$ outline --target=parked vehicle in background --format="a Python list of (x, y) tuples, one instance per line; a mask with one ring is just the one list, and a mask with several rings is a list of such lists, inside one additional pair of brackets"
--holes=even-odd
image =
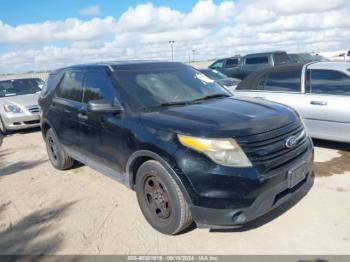
[(147, 221), (157, 230), (166, 234), (175, 234), (185, 229), (194, 220), (199, 227), (220, 227), (241, 226), (275, 208), (300, 192), (306, 192), (313, 184), (313, 146), (300, 118), (294, 110), (276, 103), (251, 99), (234, 98), (226, 90), (191, 67), (181, 63), (161, 62), (118, 62), (114, 63), (73, 66), (50, 73), (47, 88), (43, 89), (39, 101), (42, 111), (42, 130), (51, 164), (58, 169), (68, 169), (77, 160), (121, 182), (135, 190), (140, 207)]
[(229, 90), (229, 91), (233, 91), (241, 80), (236, 78), (232, 78), (228, 77), (222, 73), (216, 70), (207, 68), (209, 69), (198, 69), (198, 71), (199, 71), (208, 77), (213, 80), (217, 83), (223, 86)]
[(217, 60), (208, 67), (208, 68), (219, 71), (228, 77), (237, 77), (239, 73), (240, 67), (240, 61), (241, 57), (239, 56), (233, 56), (235, 57), (231, 57)]
[(321, 55), (317, 54), (315, 54), (314, 56), (313, 54), (314, 60), (312, 61), (325, 62), (330, 62), (331, 60)]
[(219, 61), (225, 60), (226, 59), (219, 60), (213, 63), (209, 68), (215, 69), (225, 74), (230, 77), (241, 79), (243, 79), (250, 74), (254, 72), (259, 70), (276, 66), (284, 64), (291, 63), (290, 59), (286, 52), (282, 51), (274, 51), (276, 52), (257, 53), (253, 54), (249, 54), (239, 59), (239, 64), (232, 70), (228, 72), (230, 73), (225, 73), (226, 68), (222, 67), (218, 67), (224, 63)]
[(290, 106), (296, 109), (302, 117), (309, 133), (311, 137), (328, 140), (344, 142), (350, 142), (350, 63), (346, 62), (315, 62), (306, 65), (298, 64), (278, 67), (264, 70), (254, 73), (241, 82), (236, 89), (235, 94), (239, 95), (265, 99), (285, 104)]
[(348, 50), (345, 55), (345, 61), (350, 61), (350, 50)]
[(38, 94), (41, 90), (38, 79), (32, 78), (28, 78), (26, 79), (20, 79), (0, 81), (0, 130), (2, 133), (6, 133), (11, 130), (16, 130), (40, 126), (40, 122), (38, 100)]

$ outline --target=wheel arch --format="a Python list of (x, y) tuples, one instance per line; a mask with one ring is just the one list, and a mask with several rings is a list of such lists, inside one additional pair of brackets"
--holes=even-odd
[(127, 177), (126, 181), (129, 187), (134, 190), (136, 180), (136, 176), (138, 168), (144, 163), (149, 160), (154, 160), (159, 162), (169, 173), (178, 185), (186, 200), (188, 204), (193, 204), (189, 194), (184, 185), (178, 174), (177, 174), (166, 160), (158, 154), (148, 150), (139, 150), (130, 156), (126, 166), (126, 171)]

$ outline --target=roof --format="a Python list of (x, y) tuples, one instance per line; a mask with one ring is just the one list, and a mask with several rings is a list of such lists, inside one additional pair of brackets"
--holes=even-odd
[(108, 67), (112, 70), (110, 71), (119, 70), (126, 70), (131, 68), (131, 67), (135, 69), (142, 69), (146, 67), (144, 66), (148, 66), (145, 68), (158, 68), (171, 67), (186, 66), (184, 63), (178, 62), (159, 61), (145, 60), (131, 60), (129, 61), (110, 61), (93, 63), (81, 64), (74, 65), (58, 69), (53, 72), (55, 72), (59, 71), (63, 69), (71, 69), (86, 68), (91, 67), (89, 68), (102, 67)]
[(346, 71), (346, 70), (350, 69), (350, 62), (340, 61), (336, 62), (319, 62), (313, 63), (309, 65), (308, 64), (308, 69), (334, 69), (342, 71)]

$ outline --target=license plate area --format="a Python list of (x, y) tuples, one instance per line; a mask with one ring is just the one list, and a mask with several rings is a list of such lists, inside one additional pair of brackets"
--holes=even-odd
[(303, 163), (295, 168), (288, 171), (288, 188), (292, 188), (298, 184), (305, 179), (307, 172), (307, 167), (306, 163)]

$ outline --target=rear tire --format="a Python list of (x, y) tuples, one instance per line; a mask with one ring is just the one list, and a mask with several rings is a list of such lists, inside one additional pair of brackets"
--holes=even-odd
[(163, 234), (172, 235), (176, 234), (184, 230), (193, 222), (188, 205), (178, 185), (169, 173), (158, 161), (150, 160), (141, 165), (137, 172), (135, 188), (139, 205), (144, 216), (151, 226)]
[(45, 138), (46, 146), (50, 162), (55, 168), (61, 170), (65, 170), (71, 168), (74, 164), (74, 159), (73, 159), (67, 155), (54, 132), (51, 128), (46, 132)]

